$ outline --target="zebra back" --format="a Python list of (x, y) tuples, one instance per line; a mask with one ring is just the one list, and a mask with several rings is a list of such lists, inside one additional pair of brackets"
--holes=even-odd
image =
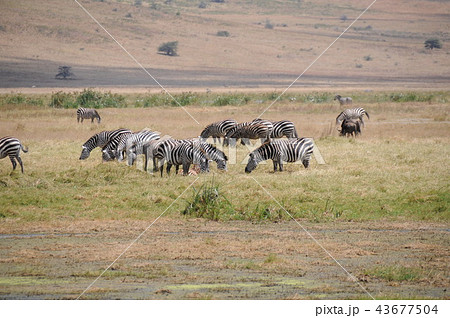
[(336, 124), (340, 124), (344, 119), (358, 119), (361, 121), (362, 125), (364, 125), (363, 116), (366, 115), (369, 120), (370, 118), (368, 112), (365, 111), (364, 108), (354, 108), (352, 109), (347, 109), (343, 111), (337, 116), (336, 120)]
[(257, 139), (259, 138), (269, 140), (271, 131), (267, 124), (257, 121), (252, 122), (247, 122), (241, 123), (234, 127), (229, 130), (225, 137), (224, 143), (225, 145), (229, 144), (230, 139), (248, 138), (249, 139)]
[(135, 160), (136, 160), (137, 156), (143, 153), (143, 145), (147, 142), (151, 140), (160, 140), (160, 133), (146, 130), (133, 135), (127, 140), (126, 145), (126, 151), (128, 159), (128, 165), (132, 166)]
[(284, 136), (288, 138), (298, 138), (298, 135), (295, 126), (291, 121), (286, 120), (282, 120), (273, 123), (273, 128), (272, 132), (270, 136), (272, 138), (281, 138)]

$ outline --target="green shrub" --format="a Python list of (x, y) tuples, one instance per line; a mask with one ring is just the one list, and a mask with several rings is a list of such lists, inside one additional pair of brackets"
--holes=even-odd
[(194, 187), (194, 192), (192, 197), (186, 202), (188, 203), (185, 209), (181, 212), (182, 214), (201, 218), (205, 218), (216, 221), (220, 219), (221, 215), (226, 214), (233, 214), (234, 212), (232, 205), (228, 200), (221, 192), (218, 185), (213, 180), (209, 183), (204, 183), (197, 191)]

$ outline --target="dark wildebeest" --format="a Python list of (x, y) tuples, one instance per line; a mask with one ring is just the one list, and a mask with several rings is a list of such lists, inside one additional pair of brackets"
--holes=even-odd
[(344, 119), (344, 120), (341, 125), (340, 136), (346, 136), (348, 137), (350, 135), (355, 137), (359, 134), (361, 134), (361, 129), (359, 120)]

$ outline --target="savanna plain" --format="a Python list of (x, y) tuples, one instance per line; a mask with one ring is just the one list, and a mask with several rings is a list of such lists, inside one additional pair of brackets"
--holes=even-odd
[[(142, 170), (142, 158), (132, 167), (123, 162), (102, 162), (98, 147), (86, 161), (80, 161), (81, 145), (96, 132), (124, 127), (136, 131), (146, 128), (177, 138), (196, 137), (207, 123), (231, 117), (240, 122), (254, 119), (273, 103), (280, 92), (180, 93), (173, 96), (180, 101), (187, 100), (185, 108), (199, 123), (177, 106), (157, 106), (154, 94), (111, 94), (125, 103), (123, 108), (101, 108), (102, 123), (76, 123), (76, 110), (53, 107), (54, 95), (5, 94), (1, 96), (0, 135), (15, 135), (30, 151), (22, 155), (26, 172), (13, 171), (8, 159), (0, 160), (0, 297), (4, 299), (75, 299), (83, 293), (82, 299), (368, 299), (447, 299), (449, 282), (449, 188), (448, 159), (450, 154), (449, 91), (362, 91), (347, 94), (370, 113), (360, 137), (348, 138), (338, 136), (334, 120), (342, 108), (330, 92), (289, 92), (273, 104), (262, 117), (274, 120), (289, 119), (295, 123), (300, 136), (313, 138), (325, 164), (319, 164), (314, 156), (308, 169), (296, 164), (287, 164), (286, 171), (274, 173), (272, 163), (262, 164), (250, 174), (243, 173), (250, 148), (238, 144), (236, 148), (223, 148), (230, 160), (228, 172), (218, 172), (213, 164), (210, 173), (193, 176), (170, 175), (162, 177)], [(87, 290), (88, 286), (141, 234), (140, 238)], [(330, 256), (334, 257), (352, 276), (346, 273)], [(153, 106), (146, 104), (151, 99)]]

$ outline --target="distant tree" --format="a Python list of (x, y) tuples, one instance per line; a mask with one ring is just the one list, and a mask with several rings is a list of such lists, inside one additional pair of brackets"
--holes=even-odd
[(230, 35), (231, 34), (227, 31), (218, 31), (216, 35), (218, 36), (225, 37), (229, 37)]
[(71, 72), (71, 67), (69, 66), (59, 66), (58, 71), (58, 72), (55, 77), (57, 79), (66, 79), (71, 77), (75, 75)]
[(224, 0), (211, 0), (211, 2), (219, 3), (223, 3), (226, 1)]
[(340, 18), (341, 21), (346, 21), (347, 20), (347, 16), (346, 15), (342, 15)]
[(424, 44), (425, 48), (429, 49), (431, 50), (435, 48), (440, 49), (442, 48), (442, 44), (440, 40), (435, 38), (433, 38), (425, 41)]
[(265, 24), (265, 28), (268, 29), (273, 29), (274, 26), (273, 25), (270, 21), (271, 20), (267, 19)]
[(171, 42), (167, 42), (160, 45), (157, 51), (170, 56), (176, 56), (178, 55), (177, 52), (178, 41), (175, 41)]
[(202, 1), (202, 3), (201, 1), (198, 7), (202, 9), (206, 8), (207, 6), (207, 4), (206, 3)]

